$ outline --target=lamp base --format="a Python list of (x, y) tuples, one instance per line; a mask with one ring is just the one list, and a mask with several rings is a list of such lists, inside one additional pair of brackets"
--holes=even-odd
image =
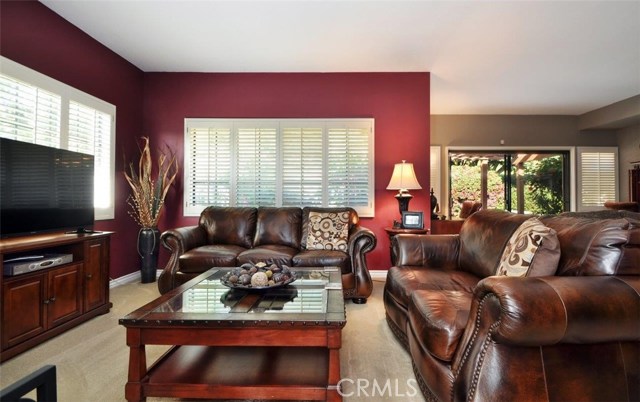
[(402, 217), (402, 212), (404, 211), (408, 211), (409, 202), (413, 197), (411, 194), (407, 193), (398, 193), (395, 197), (398, 201), (400, 214)]

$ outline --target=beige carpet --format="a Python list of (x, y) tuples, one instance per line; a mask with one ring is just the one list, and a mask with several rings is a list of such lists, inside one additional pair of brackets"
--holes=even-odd
[[(156, 298), (159, 294), (155, 283), (147, 284), (131, 283), (112, 289), (110, 298), (114, 305), (110, 313), (95, 318), (0, 365), (0, 384), (3, 388), (46, 364), (57, 365), (58, 401), (65, 402), (124, 401), (124, 385), (127, 379), (128, 351), (125, 342), (125, 329), (118, 324), (118, 319), (137, 308)], [(396, 401), (419, 402), (424, 401), (415, 382), (409, 355), (400, 345), (386, 324), (382, 299), (383, 282), (375, 281), (373, 294), (366, 305), (357, 305), (347, 301), (347, 324), (343, 332), (343, 345), (341, 351), (341, 368), (343, 380), (344, 400), (349, 402), (364, 401)], [(147, 347), (148, 364), (156, 359), (166, 347)], [(165, 401), (170, 399), (148, 398), (148, 401)], [(30, 396), (35, 399), (35, 392)]]

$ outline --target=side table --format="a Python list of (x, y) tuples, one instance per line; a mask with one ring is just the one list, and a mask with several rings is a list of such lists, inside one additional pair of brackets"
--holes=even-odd
[(418, 235), (427, 234), (429, 231), (429, 229), (414, 229), (392, 228), (385, 228), (385, 232), (386, 231), (389, 237), (390, 256), (392, 265), (396, 265), (396, 257), (393, 252), (392, 244), (392, 240), (395, 235), (402, 234), (413, 234)]

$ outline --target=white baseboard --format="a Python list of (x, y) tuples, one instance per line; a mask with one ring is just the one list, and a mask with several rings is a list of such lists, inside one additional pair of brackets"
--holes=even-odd
[(372, 280), (378, 280), (385, 281), (387, 276), (387, 270), (370, 270), (369, 273), (372, 278)]
[[(131, 273), (118, 278), (112, 279), (110, 280), (109, 287), (110, 289), (126, 284), (135, 282), (139, 282), (141, 278), (141, 274), (139, 270), (135, 272)], [(162, 270), (157, 270), (156, 279), (161, 274)]]

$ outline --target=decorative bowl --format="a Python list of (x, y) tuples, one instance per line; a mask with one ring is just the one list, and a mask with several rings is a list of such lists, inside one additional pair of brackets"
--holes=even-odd
[(246, 263), (240, 267), (232, 269), (220, 278), (221, 283), (226, 286), (233, 289), (253, 291), (262, 291), (282, 287), (294, 282), (297, 278), (294, 272), (291, 271), (288, 266), (284, 265), (281, 268), (273, 264), (269, 266), (263, 263), (252, 264)]

